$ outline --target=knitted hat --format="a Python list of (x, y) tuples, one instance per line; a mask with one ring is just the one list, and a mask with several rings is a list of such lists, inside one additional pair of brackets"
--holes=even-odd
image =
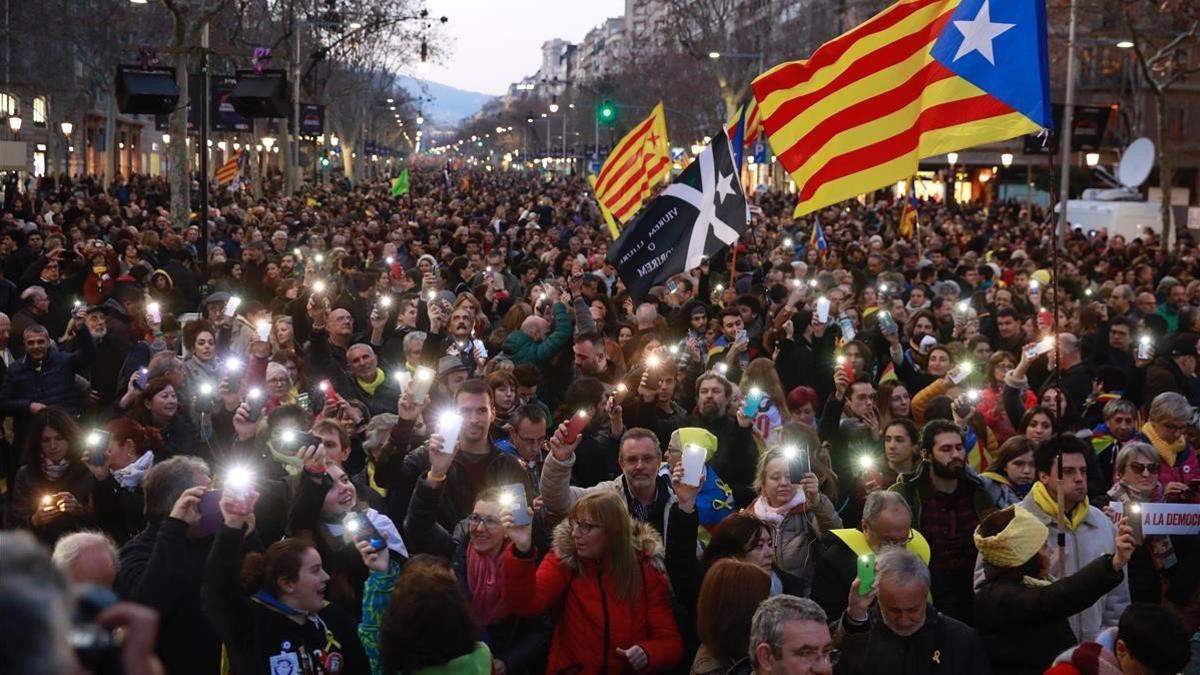
[(1046, 542), (1049, 532), (1048, 528), (1027, 510), (1018, 505), (1012, 506), (1013, 518), (1001, 532), (989, 537), (982, 536), (977, 528), (974, 537), (975, 544), (984, 561), (997, 567), (1006, 568), (1020, 567), (1034, 557)]

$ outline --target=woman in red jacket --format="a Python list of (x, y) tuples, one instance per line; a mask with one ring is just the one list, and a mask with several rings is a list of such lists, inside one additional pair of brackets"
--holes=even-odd
[(632, 521), (620, 493), (604, 490), (585, 495), (572, 506), (568, 518), (555, 528), (551, 549), (539, 565), (533, 557), (530, 525), (513, 526), (511, 512), (502, 517), (512, 543), (503, 560), (503, 602), (513, 615), (531, 616), (556, 611), (547, 673), (661, 673), (675, 667), (682, 657), (683, 643), (671, 609), (663, 560), (663, 545), (654, 528), (640, 521)]

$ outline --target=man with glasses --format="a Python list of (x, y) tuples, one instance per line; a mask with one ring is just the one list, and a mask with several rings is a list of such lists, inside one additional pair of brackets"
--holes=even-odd
[[(778, 595), (769, 598), (761, 603), (753, 616), (750, 633), (748, 667), (745, 671), (761, 675), (822, 675), (832, 673), (834, 665), (838, 662), (839, 654), (833, 647), (826, 615), (813, 600), (789, 595)], [(744, 672), (739, 663), (731, 672)]]
[[(1085, 453), (1093, 451), (1084, 441), (1071, 434), (1060, 434), (1051, 438), (1034, 450), (1034, 457), (1037, 480), (1021, 504), (1050, 530), (1046, 544), (1057, 557), (1059, 526), (1059, 494), (1065, 507), (1065, 537), (1066, 575), (1073, 575), (1083, 566), (1100, 556), (1115, 553), (1115, 525), (1101, 510), (1087, 503), (1087, 466)], [(1094, 641), (1104, 629), (1117, 626), (1121, 614), (1130, 603), (1127, 578), (1096, 603), (1069, 618), (1071, 628), (1079, 642)], [(1060, 460), (1062, 465), (1062, 479), (1058, 478)]]
[(524, 404), (516, 408), (512, 413), (509, 421), (510, 435), (507, 442), (497, 442), (498, 446), (507, 451), (506, 445), (510, 445), (515, 455), (529, 475), (534, 490), (533, 497), (539, 496), (540, 480), (544, 459), (543, 451), (547, 438), (547, 418), (544, 408), (535, 404)]
[(939, 612), (929, 604), (930, 571), (917, 555), (903, 548), (889, 546), (877, 556), (875, 567), (875, 584), (867, 595), (859, 594), (860, 580), (856, 578), (849, 591), (847, 608), (835, 625), (833, 644), (844, 657), (838, 669), (839, 675), (874, 674), (884, 672), (901, 672), (913, 674), (954, 673), (988, 674), (990, 669), (979, 635), (966, 624)]
[(901, 494), (880, 490), (869, 494), (864, 503), (861, 529), (832, 529), (823, 541), (824, 549), (817, 561), (814, 574), (812, 597), (830, 617), (838, 617), (846, 608), (847, 593), (856, 575), (858, 555), (877, 554), (889, 547), (906, 548), (927, 564), (930, 558), (929, 544), (919, 532), (911, 527), (912, 516), (910, 507)]

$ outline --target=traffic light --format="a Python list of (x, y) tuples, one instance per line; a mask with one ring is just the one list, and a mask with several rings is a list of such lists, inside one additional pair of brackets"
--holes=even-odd
[(605, 124), (611, 124), (616, 121), (617, 111), (616, 105), (609, 100), (605, 100), (597, 107), (597, 117), (599, 122)]

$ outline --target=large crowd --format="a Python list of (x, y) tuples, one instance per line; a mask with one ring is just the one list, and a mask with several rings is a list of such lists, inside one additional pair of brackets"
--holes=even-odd
[(387, 182), (310, 184), (294, 196), (213, 190), (206, 248), (199, 213), (178, 229), (163, 179), (137, 175), (103, 188), (93, 179), (61, 176), (7, 185), (0, 225), (0, 479), (0, 635), (0, 661), (9, 673), (516, 675), (524, 673), (1159, 673), (1200, 672), (1200, 549), (1196, 535), (1143, 532), (1144, 504), (1200, 504), (1199, 264), (1197, 243), (1186, 236), (1169, 248), (1150, 231), (1137, 240), (1074, 229), (1058, 247), (1047, 211), (1017, 203), (921, 204), (915, 235), (899, 237), (902, 204), (881, 194), (793, 220), (793, 196), (768, 190), (753, 194), (751, 225), (734, 246), (633, 299), (606, 257), (611, 240), (582, 177), (443, 166), (414, 169), (409, 194), (393, 198)]

